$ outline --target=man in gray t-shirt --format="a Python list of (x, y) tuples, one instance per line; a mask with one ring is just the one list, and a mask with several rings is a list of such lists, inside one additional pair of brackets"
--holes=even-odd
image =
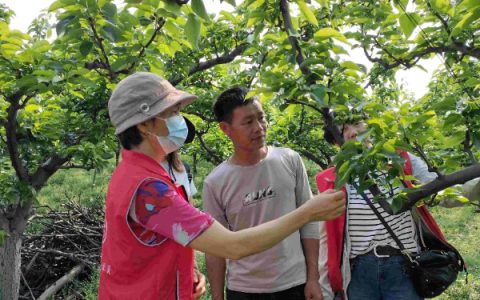
[[(203, 191), (204, 209), (228, 229), (236, 231), (264, 223), (289, 213), (304, 203), (312, 196), (304, 166), (300, 156), (295, 151), (286, 148), (266, 147), (265, 142), (267, 124), (261, 104), (256, 98), (246, 99), (247, 90), (243, 88), (233, 88), (221, 93), (214, 106), (214, 110), (222, 130), (231, 140), (234, 146), (234, 152), (232, 156), (214, 169), (205, 180)], [(302, 300), (307, 299), (323, 299), (318, 282), (318, 266), (319, 228), (318, 223), (309, 223), (276, 246), (261, 253), (238, 260), (227, 260), (207, 254), (207, 269), (213, 300), (224, 299), (225, 272), (227, 271), (227, 300), (264, 299), (270, 294), (272, 299)]]

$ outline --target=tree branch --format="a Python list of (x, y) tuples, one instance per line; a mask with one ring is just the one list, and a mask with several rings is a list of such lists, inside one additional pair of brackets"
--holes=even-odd
[(311, 108), (316, 111), (322, 115), (324, 120), (325, 126), (327, 129), (333, 136), (335, 140), (338, 145), (343, 145), (344, 141), (343, 135), (335, 124), (334, 121), (334, 117), (329, 108), (327, 107), (318, 108), (318, 107), (312, 104), (308, 103), (298, 100), (287, 99), (286, 102), (288, 104), (297, 104), (306, 106)]
[(284, 31), (287, 33), (289, 42), (296, 53), (296, 61), (302, 73), (303, 74), (309, 76), (312, 72), (308, 67), (303, 64), (305, 60), (303, 54), (299, 45), (298, 39), (290, 34), (294, 31), (289, 10), (289, 5), (287, 0), (280, 0), (280, 10), (282, 14), (283, 19)]
[(407, 194), (408, 200), (405, 205), (405, 207), (412, 207), (417, 202), (423, 198), (427, 197), (438, 192), (456, 184), (462, 184), (466, 182), (475, 178), (480, 177), (480, 165), (478, 163), (459, 171), (449, 174), (445, 175), (417, 188), (416, 188)]
[(247, 88), (250, 89), (253, 82), (256, 77), (256, 76), (265, 62), (267, 57), (268, 53), (264, 53), (260, 61), (256, 67), (252, 67), (255, 68), (255, 75), (252, 75), (247, 85)]
[[(196, 66), (191, 67), (189, 71), (187, 77), (193, 74), (213, 67), (217, 65), (224, 64), (228, 63), (232, 61), (238, 56), (243, 53), (248, 46), (248, 44), (241, 44), (235, 48), (228, 54), (209, 60), (203, 62), (199, 62)], [(175, 75), (169, 78), (169, 81), (174, 87), (184, 79), (184, 75)]]
[(432, 53), (440, 54), (444, 53), (453, 52), (459, 52), (467, 56), (476, 57), (474, 58), (480, 59), (480, 48), (469, 47), (463, 44), (459, 43), (453, 43), (450, 45), (438, 46), (434, 46), (428, 47), (420, 51), (412, 52), (409, 58), (405, 59), (397, 58), (392, 56), (384, 47), (380, 49), (385, 52), (395, 60), (395, 62), (391, 63), (384, 59), (380, 58), (375, 58), (370, 55), (367, 50), (363, 45), (363, 48), (366, 58), (373, 63), (377, 63), (386, 69), (392, 69), (397, 67), (403, 64), (406, 68), (410, 68), (414, 66), (418, 60)]
[(212, 150), (208, 147), (203, 139), (203, 133), (196, 131), (196, 135), (198, 138), (203, 149), (204, 147), (205, 151), (209, 154), (209, 158), (211, 158), (213, 163), (218, 164), (219, 164), (222, 162), (222, 158), (221, 158)]
[(40, 166), (32, 177), (31, 183), (33, 188), (38, 191), (40, 190), (50, 177), (68, 161), (70, 160), (70, 156), (62, 157), (56, 154), (55, 154), (50, 157)]
[(63, 165), (58, 169), (75, 169), (90, 170), (94, 169), (94, 166), (92, 165), (83, 165), (67, 164), (68, 165)]
[(423, 150), (423, 149), (415, 140), (414, 144), (413, 149), (420, 155), (423, 160), (427, 165), (429, 173), (430, 172), (435, 172), (439, 178), (443, 176), (443, 174), (439, 171), (437, 167), (433, 166), (427, 156)]
[[(308, 66), (303, 65), (304, 58), (299, 45), (297, 38), (289, 33), (293, 31), (293, 27), (289, 10), (288, 1), (286, 0), (280, 0), (280, 8), (283, 18), (284, 25), (284, 29), (289, 37), (289, 41), (292, 47), (297, 54), (296, 56), (296, 60), (302, 73), (309, 78), (307, 80), (309, 84), (313, 84), (315, 80), (310, 76), (312, 73)], [(303, 104), (308, 106), (312, 108), (321, 113), (324, 119), (327, 130), (331, 132), (336, 142), (340, 145), (344, 144), (344, 139), (339, 130), (334, 123), (334, 118), (330, 111), (329, 107), (323, 107), (320, 109), (312, 105), (308, 104)], [(296, 101), (296, 103), (302, 104)]]
[(104, 47), (102, 38), (99, 36), (93, 19), (91, 16), (88, 16), (87, 19), (94, 36), (94, 40), (98, 47), (99, 47), (104, 58), (104, 62), (100, 61), (101, 63), (97, 66), (101, 66), (109, 72), (109, 75), (110, 79), (113, 79), (114, 75), (111, 69), (111, 67), (108, 56)]
[(449, 36), (451, 35), (451, 31), (448, 25), (448, 22), (444, 19), (442, 17), (432, 6), (430, 2), (431, 1), (426, 1), (426, 3), (428, 7), (437, 18), (438, 19), (439, 19)]
[(290, 99), (286, 99), (285, 102), (287, 104), (296, 104), (309, 107), (316, 111), (317, 112), (321, 114), (323, 114), (323, 113), (322, 109), (318, 107), (313, 104), (305, 102), (298, 100)]
[(57, 293), (59, 291), (68, 283), (72, 281), (75, 277), (79, 275), (84, 268), (84, 264), (79, 264), (73, 268), (66, 274), (59, 279), (41, 294), (37, 299), (38, 300), (46, 300)]
[[(21, 107), (19, 103), (20, 99), (25, 96), (20, 91), (9, 97), (5, 99), (10, 103), (10, 105), (7, 110), (6, 135), (6, 141), (7, 147), (10, 157), (12, 164), (16, 172), (17, 176), (21, 181), (30, 182), (30, 176), (28, 173), (28, 171), (22, 162), (20, 156), (18, 149), (17, 130), (17, 114)], [(24, 105), (27, 100), (24, 100)]]
[(141, 57), (145, 54), (146, 49), (150, 46), (158, 35), (158, 34), (163, 27), (165, 23), (165, 18), (161, 17), (157, 21), (155, 30), (149, 40), (142, 48), (137, 56), (137, 59), (133, 62), (131, 64), (127, 69), (118, 71), (117, 73), (121, 73), (130, 74), (133, 70)]
[(328, 166), (329, 165), (325, 163), (313, 153), (305, 149), (297, 149), (298, 152), (303, 156), (312, 161), (318, 165), (323, 169), (326, 169)]
[(463, 149), (465, 153), (469, 156), (471, 162), (474, 163), (478, 163), (478, 162), (475, 156), (472, 151), (471, 146), (471, 139), (472, 133), (470, 128), (467, 128), (467, 130), (465, 133), (465, 138), (463, 142), (464, 149)]
[(99, 254), (94, 256), (90, 254), (91, 255), (84, 255), (76, 253), (76, 254), (64, 252), (59, 250), (53, 249), (43, 249), (34, 248), (30, 249), (32, 251), (49, 254), (53, 254), (61, 256), (70, 258), (74, 261), (85, 264), (85, 265), (92, 266), (96, 265), (96, 263), (88, 260), (87, 259), (95, 258), (93, 257), (97, 256), (98, 258)]

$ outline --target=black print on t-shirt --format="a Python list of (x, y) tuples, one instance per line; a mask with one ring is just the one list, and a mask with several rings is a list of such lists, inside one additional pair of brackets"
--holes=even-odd
[(248, 193), (245, 195), (244, 202), (244, 206), (250, 205), (264, 200), (270, 198), (274, 197), (275, 193), (273, 189), (269, 186), (267, 188), (259, 190), (259, 191)]

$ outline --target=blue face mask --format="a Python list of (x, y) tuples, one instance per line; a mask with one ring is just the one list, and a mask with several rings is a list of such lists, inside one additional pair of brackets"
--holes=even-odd
[(168, 154), (180, 148), (184, 143), (187, 137), (188, 133), (188, 128), (184, 118), (180, 115), (175, 115), (177, 116), (170, 117), (166, 119), (161, 119), (165, 121), (167, 128), (169, 132), (168, 136), (157, 136), (157, 139), (160, 145), (166, 154)]

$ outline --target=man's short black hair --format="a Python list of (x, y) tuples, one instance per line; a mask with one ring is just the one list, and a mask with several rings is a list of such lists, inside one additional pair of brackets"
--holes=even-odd
[(231, 123), (232, 119), (232, 113), (237, 107), (244, 106), (251, 103), (254, 100), (258, 99), (254, 97), (246, 99), (246, 95), (248, 94), (248, 90), (244, 87), (234, 87), (229, 89), (228, 89), (221, 93), (214, 104), (213, 108), (215, 116), (218, 122), (224, 121), (230, 123)]
[(143, 138), (138, 129), (136, 125), (131, 127), (130, 127), (117, 135), (118, 138), (122, 147), (128, 150), (132, 150), (135, 146), (139, 145), (143, 140)]

